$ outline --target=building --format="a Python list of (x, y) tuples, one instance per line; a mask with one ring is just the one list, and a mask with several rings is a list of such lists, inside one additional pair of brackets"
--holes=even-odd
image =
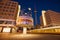
[(3, 27), (13, 27), (17, 24), (16, 23), (18, 12), (18, 2), (7, 0), (1, 0), (0, 3), (0, 26)]
[(20, 32), (22, 29), (24, 34), (25, 29), (28, 30), (30, 30), (34, 28), (33, 26), (34, 26), (33, 18), (32, 17), (30, 13), (22, 13), (22, 12), (21, 10), (20, 16), (19, 16), (17, 21), (16, 22), (16, 26), (18, 26), (18, 30), (16, 31)]
[(28, 26), (32, 27), (33, 25), (33, 18), (28, 16), (21, 16), (17, 19), (20, 19), (17, 21), (17, 25), (20, 25), (22, 27), (30, 27)]
[(6, 1), (4, 2), (9, 1), (11, 0), (0, 0), (0, 2), (3, 2)]
[[(0, 3), (0, 24), (1, 24), (3, 24), (1, 23), (6, 24), (4, 23), (9, 24), (7, 23), (11, 24), (12, 23), (12, 25), (15, 21), (17, 16), (18, 8), (18, 2), (10, 1), (9, 1), (5, 3), (4, 2)], [(11, 22), (8, 22), (9, 21)], [(13, 21), (14, 22), (12, 22), (12, 21)], [(2, 25), (0, 25), (0, 26), (1, 26)]]
[(51, 27), (49, 26), (60, 26), (60, 13), (56, 12), (50, 10), (46, 11), (43, 10), (42, 12), (42, 16), (40, 16), (41, 23), (40, 24), (47, 27), (47, 26)]

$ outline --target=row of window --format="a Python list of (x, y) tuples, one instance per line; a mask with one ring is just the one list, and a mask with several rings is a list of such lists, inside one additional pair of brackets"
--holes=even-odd
[(0, 15), (4, 15), (8, 16), (6, 15), (10, 16), (14, 16), (14, 14), (10, 14), (4, 13), (0, 13)]
[[(15, 10), (15, 8), (4, 7), (4, 9), (2, 9), (3, 11), (8, 12), (14, 12)], [(3, 7), (1, 6), (0, 6), (1, 9)], [(6, 9), (5, 10), (5, 8), (6, 8)], [(9, 9), (9, 10), (8, 11), (8, 9)]]
[(4, 4), (7, 6), (11, 6), (16, 7), (16, 5), (7, 3), (8, 4)]
[[(18, 2), (9, 1), (5, 4), (10, 4), (8, 5), (12, 4), (16, 5)], [(1, 3), (0, 4), (3, 5), (6, 3), (2, 2), (2, 0), (0, 0)]]
[(15, 8), (11, 7), (3, 7), (7, 9), (15, 10)]
[(0, 19), (4, 18), (2, 19), (10, 19), (15, 20), (17, 18), (15, 18), (11, 16), (12, 17), (8, 16), (0, 16)]
[(10, 21), (2, 21), (1, 19), (0, 24), (13, 24), (11, 23), (15, 24), (17, 23)]
[(17, 2), (10, 1), (7, 3), (12, 4), (17, 4)]
[(3, 12), (14, 12), (14, 10), (12, 10), (4, 9)]
[(15, 8), (17, 5), (6, 3), (7, 4), (1, 3), (0, 2), (0, 7), (1, 9), (3, 5), (4, 7), (4, 5), (10, 7), (10, 6)]

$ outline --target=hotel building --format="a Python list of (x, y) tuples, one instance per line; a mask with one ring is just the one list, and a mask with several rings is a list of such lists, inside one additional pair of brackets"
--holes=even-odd
[(0, 3), (0, 27), (13, 27), (17, 24), (16, 23), (18, 12), (18, 2), (13, 1), (9, 0), (1, 0)]
[(52, 26), (60, 26), (60, 13), (49, 10), (47, 11), (45, 11), (43, 9), (42, 14), (40, 17), (40, 23), (41, 25), (46, 27), (49, 26), (49, 27)]

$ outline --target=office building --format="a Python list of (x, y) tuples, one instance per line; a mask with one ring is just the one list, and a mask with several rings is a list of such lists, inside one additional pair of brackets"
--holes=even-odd
[(1, 27), (2, 25), (1, 24), (5, 24), (5, 25), (2, 26), (4, 26), (6, 26), (7, 23), (8, 24), (14, 24), (15, 21), (17, 16), (18, 8), (18, 2), (10, 1), (9, 1), (5, 3), (4, 2), (0, 3), (0, 24)]
[(18, 2), (7, 0), (1, 0), (0, 3), (0, 27), (13, 27), (17, 24), (16, 23), (18, 12)]
[(56, 12), (50, 10), (46, 11), (43, 10), (42, 12), (42, 16), (40, 16), (40, 21), (41, 23), (40, 24), (47, 27), (48, 26), (60, 26), (60, 13)]

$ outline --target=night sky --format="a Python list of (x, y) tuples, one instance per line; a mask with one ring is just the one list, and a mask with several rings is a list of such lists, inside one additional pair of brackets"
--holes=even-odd
[[(21, 9), (25, 9), (28, 10), (26, 9), (30, 7), (32, 10), (32, 16), (34, 19), (34, 10), (36, 7), (37, 12), (36, 16), (37, 14), (37, 24), (40, 24), (40, 19), (39, 18), (41, 14), (41, 11), (44, 10), (52, 10), (58, 12), (60, 12), (60, 0), (13, 0), (19, 2), (20, 6), (21, 4)], [(35, 25), (35, 22), (34, 23)]]

